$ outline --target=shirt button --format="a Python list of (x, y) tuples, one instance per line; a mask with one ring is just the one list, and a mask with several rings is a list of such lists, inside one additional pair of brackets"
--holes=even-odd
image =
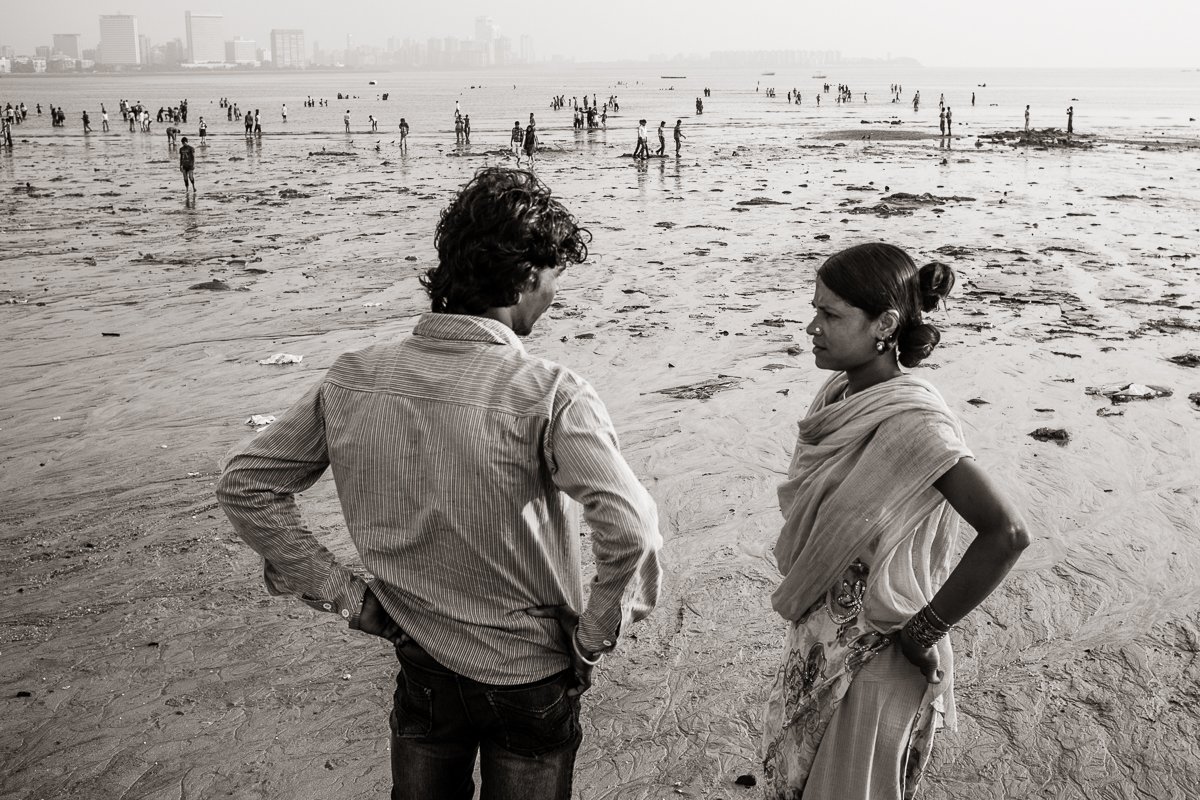
[(324, 603), (322, 607), (326, 610), (331, 610), (332, 608), (331, 604), (329, 603)]
[(350, 612), (348, 609), (344, 609), (340, 612), (344, 618), (349, 618), (350, 616)]
[(609, 647), (613, 646), (613, 645), (612, 641), (606, 639), (606, 640), (603, 641), (603, 645), (607, 647)]

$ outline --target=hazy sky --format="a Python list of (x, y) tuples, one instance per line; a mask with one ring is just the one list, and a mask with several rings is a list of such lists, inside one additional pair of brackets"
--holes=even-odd
[(927, 66), (1169, 67), (1200, 68), (1200, 3), (1195, 0), (1139, 0), (1119, 3), (1109, 0), (826, 0), (818, 3), (802, 0), (522, 0), (420, 0), (326, 0), (320, 3), (309, 0), (204, 0), (202, 4), (181, 0), (1, 0), (0, 41), (30, 55), (36, 45), (50, 44), (52, 33), (81, 33), (81, 47), (92, 48), (98, 41), (98, 14), (124, 13), (138, 16), (139, 31), (156, 42), (185, 37), (183, 10), (225, 15), (225, 36), (251, 38), (265, 47), (270, 28), (303, 27), (308, 45), (318, 40), (324, 50), (344, 47), (348, 33), (360, 44), (384, 45), (390, 36), (422, 40), (432, 36), (473, 37), (475, 16), (488, 15), (515, 44), (521, 33), (533, 36), (538, 59), (559, 53), (580, 60), (644, 59), (651, 54), (707, 54), (713, 50), (794, 49), (840, 50), (845, 57), (911, 56)]

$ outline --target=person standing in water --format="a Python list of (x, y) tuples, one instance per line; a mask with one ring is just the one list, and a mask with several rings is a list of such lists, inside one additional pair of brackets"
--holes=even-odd
[(681, 132), (681, 119), (677, 119), (673, 132), (676, 156), (679, 156), (681, 149), (681, 140), (687, 137)]
[(407, 154), (407, 140), (409, 133), (409, 125), (403, 117), (399, 123), (400, 141), (400, 148), (402, 153)]
[(1073, 106), (1069, 106), (1067, 110), (1067, 134), (1069, 139), (1073, 134)]
[(188, 138), (183, 136), (179, 150), (179, 166), (184, 178), (186, 195), (190, 182), (191, 192), (196, 190), (194, 179), (195, 155), (194, 148), (188, 144)]

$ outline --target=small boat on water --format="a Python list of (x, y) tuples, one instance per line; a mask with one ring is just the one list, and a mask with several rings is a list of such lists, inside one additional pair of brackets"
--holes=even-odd
[(660, 78), (663, 79), (686, 79), (688, 76), (678, 75), (661, 75)]
[(828, 75), (822, 74), (815, 74), (811, 76), (814, 79), (826, 79)]
[(761, 75), (766, 76), (773, 76), (776, 74), (773, 70), (768, 72), (762, 72)]
[(377, 85), (377, 81), (375, 80), (370, 80), (369, 83), (369, 85)]

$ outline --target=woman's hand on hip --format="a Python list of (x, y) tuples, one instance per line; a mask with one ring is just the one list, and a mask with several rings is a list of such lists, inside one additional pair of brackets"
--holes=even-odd
[(906, 629), (901, 629), (899, 636), (899, 643), (903, 654), (908, 661), (919, 668), (929, 684), (940, 684), (944, 673), (939, 667), (939, 656), (936, 647), (923, 647), (915, 642), (908, 633)]

